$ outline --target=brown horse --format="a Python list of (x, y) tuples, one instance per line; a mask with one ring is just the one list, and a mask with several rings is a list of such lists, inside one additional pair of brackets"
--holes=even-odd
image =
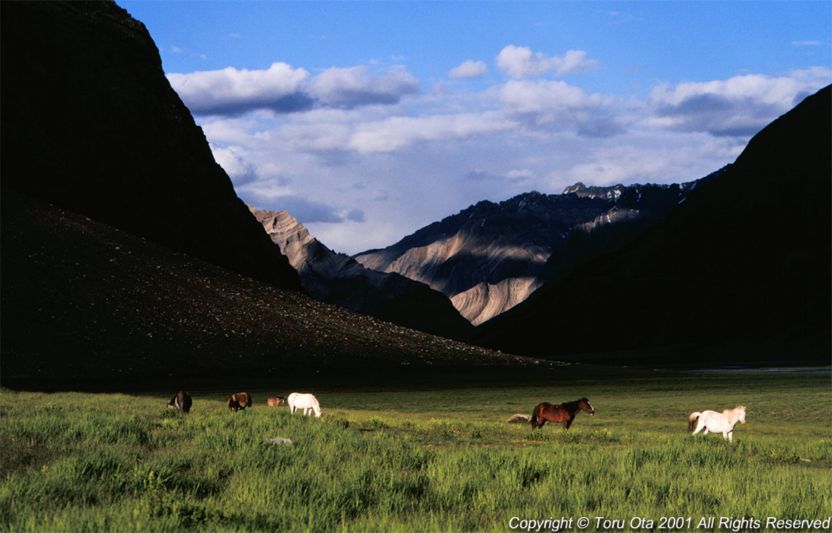
[(555, 405), (545, 402), (538, 404), (534, 409), (531, 416), (530, 423), (533, 429), (541, 428), (547, 420), (554, 423), (562, 423), (565, 430), (569, 429), (578, 411), (584, 411), (593, 416), (595, 412), (587, 398), (581, 398), (581, 399), (563, 404)]
[(251, 407), (252, 401), (250, 394), (246, 392), (237, 392), (239, 393), (234, 393), (229, 396), (227, 402), (229, 409), (236, 412), (247, 407)]
[(285, 403), (285, 398), (281, 396), (276, 396), (278, 397), (268, 397), (267, 400), (267, 405), (270, 407), (276, 407), (281, 405)]

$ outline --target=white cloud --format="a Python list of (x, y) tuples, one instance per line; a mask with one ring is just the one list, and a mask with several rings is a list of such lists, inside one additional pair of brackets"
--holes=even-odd
[(540, 52), (533, 52), (529, 47), (520, 47), (513, 45), (508, 45), (501, 50), (496, 59), (498, 68), (514, 78), (523, 78), (552, 73), (559, 75), (563, 75), (575, 72), (582, 72), (597, 67), (597, 61), (586, 59), (587, 53), (581, 50), (569, 50), (562, 56), (548, 56)]
[(304, 107), (306, 100), (301, 92), (304, 83), (310, 75), (304, 68), (295, 68), (285, 63), (272, 63), (268, 69), (262, 70), (237, 69), (232, 67), (211, 71), (199, 71), (187, 74), (172, 73), (167, 76), (172, 86), (194, 114), (235, 114), (257, 108), (268, 108), (280, 111), (287, 111)]
[(313, 77), (304, 68), (295, 68), (283, 62), (272, 64), (268, 69), (256, 70), (238, 69), (230, 67), (220, 70), (167, 74), (172, 86), (194, 114), (207, 115), (234, 116), (256, 110), (267, 110), (277, 113), (287, 113), (310, 110), (317, 107), (332, 107), (349, 108), (377, 104), (395, 104), (405, 95), (418, 93), (420, 84), (418, 79), (399, 66), (373, 76), (365, 66), (342, 68), (330, 68)]
[(457, 140), (483, 134), (506, 130), (515, 127), (513, 123), (498, 113), (468, 113), (466, 114), (444, 115), (421, 117), (407, 117), (397, 116), (378, 121), (361, 124), (352, 134), (348, 142), (348, 147), (362, 154), (394, 151), (417, 142)]
[(593, 137), (603, 137), (615, 135), (623, 131), (623, 117), (617, 115), (613, 106), (615, 99), (610, 96), (598, 94), (588, 94), (578, 87), (559, 81), (539, 80), (535, 81), (519, 80), (510, 80), (499, 89), (500, 98), (507, 111), (529, 126), (537, 127), (544, 126), (566, 127), (573, 129), (582, 135)]
[(821, 41), (815, 40), (796, 40), (789, 43), (793, 46), (798, 47), (810, 47), (819, 46), (822, 44)]
[(484, 76), (488, 70), (487, 65), (482, 61), (467, 60), (462, 63), (450, 71), (449, 74), (450, 78), (461, 79), (474, 78)]
[(692, 131), (705, 131), (715, 135), (751, 135), (791, 108), (804, 98), (832, 81), (832, 68), (812, 68), (794, 71), (782, 76), (769, 76), (753, 74), (732, 77), (728, 79), (703, 82), (685, 82), (674, 85), (660, 84), (650, 92), (649, 102), (653, 109), (652, 124), (658, 127)]
[(325, 106), (342, 107), (347, 108), (373, 104), (392, 104), (397, 102), (405, 95), (417, 93), (420, 85), (419, 80), (402, 68), (394, 68), (379, 76), (371, 76), (366, 66), (357, 66), (348, 68), (331, 68), (324, 71), (313, 80), (309, 89), (309, 94)]

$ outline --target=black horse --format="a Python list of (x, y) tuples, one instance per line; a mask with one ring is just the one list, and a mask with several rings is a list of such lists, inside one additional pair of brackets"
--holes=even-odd
[(180, 390), (176, 394), (170, 401), (167, 406), (171, 408), (175, 408), (185, 413), (189, 413), (192, 405), (192, 400), (191, 395), (187, 392)]

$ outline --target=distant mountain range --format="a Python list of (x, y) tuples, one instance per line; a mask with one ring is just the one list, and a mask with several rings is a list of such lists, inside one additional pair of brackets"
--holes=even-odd
[[(448, 296), (460, 313), (476, 326), (522, 302), (547, 279), (587, 258), (603, 253), (622, 240), (633, 237), (663, 217), (680, 203), (695, 184), (669, 185), (620, 185), (588, 188), (579, 183), (558, 194), (525, 193), (499, 203), (482, 201), (456, 214), (425, 227), (387, 248), (358, 253), (354, 258), (366, 267), (383, 272), (395, 272), (426, 284)], [(611, 243), (605, 236), (614, 234), (617, 238)]]
[(382, 273), (365, 268), (350, 256), (334, 252), (312, 236), (306, 228), (286, 211), (275, 212), (252, 209), (252, 212), (300, 275), (302, 285), (309, 294), (317, 299), (403, 326), (449, 338), (466, 339), (473, 333), (473, 328), (456, 310), (445, 296), (423, 284), (394, 273)]
[(830, 362), (832, 244), (830, 207), (832, 172), (832, 89), (826, 87), (756, 134), (734, 164), (697, 186), (680, 206), (627, 245), (589, 261), (580, 268), (551, 279), (527, 301), (478, 328), (477, 343), (513, 352), (549, 357), (570, 354), (631, 351), (623, 360), (635, 360), (649, 351), (655, 360), (666, 362), (685, 357), (706, 365), (710, 361), (808, 360)]

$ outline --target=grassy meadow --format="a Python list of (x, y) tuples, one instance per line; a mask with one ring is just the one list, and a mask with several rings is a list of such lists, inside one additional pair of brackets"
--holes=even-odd
[[(832, 508), (832, 392), (829, 374), (754, 372), (647, 375), (525, 386), (370, 391), (315, 390), (325, 413), (321, 419), (290, 416), (287, 408), (266, 408), (264, 396), (292, 392), (282, 389), (253, 391), (255, 408), (232, 415), (223, 403), (225, 392), (193, 391), (194, 408), (187, 416), (164, 407), (172, 393), (117, 394), (0, 392), (0, 531), (327, 531), (508, 530), (511, 517), (532, 519), (592, 517), (601, 516), (628, 521), (634, 516), (657, 520), (663, 516), (699, 517), (826, 518)], [(581, 412), (569, 432), (549, 424), (539, 431), (502, 422), (511, 413), (529, 414), (538, 401), (567, 401), (587, 395), (598, 413), (592, 418)], [(689, 411), (733, 407), (739, 403), (748, 406), (748, 424), (736, 427), (733, 445), (714, 435), (692, 437), (686, 432)], [(271, 437), (290, 437), (294, 445), (266, 444)]]

